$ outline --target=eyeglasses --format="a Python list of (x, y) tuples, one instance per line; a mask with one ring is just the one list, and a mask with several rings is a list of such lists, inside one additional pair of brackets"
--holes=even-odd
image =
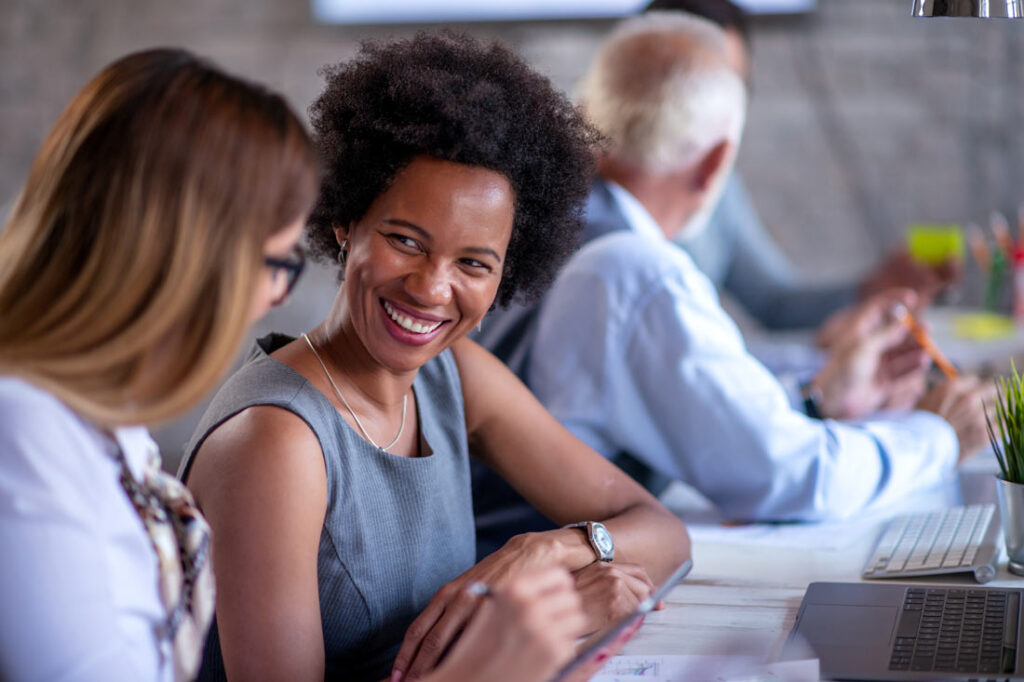
[(264, 257), (264, 265), (271, 269), (272, 276), (276, 278), (282, 271), (286, 277), (286, 287), (283, 293), (272, 304), (276, 306), (283, 303), (287, 300), (297, 283), (304, 269), (306, 260), (305, 253), (297, 244), (287, 258)]

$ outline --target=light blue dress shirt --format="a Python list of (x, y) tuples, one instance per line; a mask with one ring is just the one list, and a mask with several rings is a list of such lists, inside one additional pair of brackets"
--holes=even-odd
[(607, 457), (625, 450), (659, 472), (693, 486), (729, 516), (738, 519), (812, 520), (847, 517), (864, 507), (892, 502), (911, 490), (929, 487), (946, 477), (956, 466), (958, 445), (953, 429), (944, 419), (927, 412), (880, 415), (857, 423), (813, 420), (793, 408), (777, 379), (746, 350), (738, 329), (720, 305), (713, 285), (686, 254), (668, 241), (642, 205), (620, 186), (608, 185), (632, 231), (615, 232), (591, 241), (573, 256), (544, 300), (527, 369), (528, 384), (553, 415), (585, 442)]

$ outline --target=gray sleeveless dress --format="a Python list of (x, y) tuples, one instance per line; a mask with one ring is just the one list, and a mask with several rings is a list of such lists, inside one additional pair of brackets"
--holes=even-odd
[[(460, 380), (452, 354), (448, 350), (422, 367), (413, 384), (425, 457), (409, 458), (392, 455), (371, 446), (341, 418), (327, 398), (296, 371), (267, 355), (293, 339), (275, 334), (260, 339), (243, 366), (225, 383), (211, 403), (189, 445), (179, 475), (186, 477), (195, 451), (211, 431), (227, 419), (253, 405), (272, 405), (287, 409), (303, 419), (317, 436), (325, 459), (328, 491), (327, 509), (318, 552), (319, 593), (325, 651), (326, 679), (377, 680), (387, 677), (406, 629), (440, 587), (474, 565), (475, 546), (464, 410)], [(215, 622), (208, 639), (200, 680), (225, 679)], [(231, 580), (229, 576), (218, 576), (219, 581)]]

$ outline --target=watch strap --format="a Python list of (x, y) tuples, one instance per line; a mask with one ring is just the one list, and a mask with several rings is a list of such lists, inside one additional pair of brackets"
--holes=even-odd
[(819, 420), (824, 419), (821, 409), (823, 398), (821, 390), (814, 382), (809, 382), (801, 385), (800, 389), (804, 410), (808, 417)]

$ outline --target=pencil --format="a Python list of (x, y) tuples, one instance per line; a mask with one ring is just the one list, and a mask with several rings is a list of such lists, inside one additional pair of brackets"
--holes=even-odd
[(1024, 202), (1018, 209), (1018, 243), (1024, 246)]
[(1015, 246), (1010, 233), (1010, 229), (1008, 221), (1001, 213), (994, 211), (991, 216), (990, 221), (991, 228), (996, 242), (1003, 251), (1007, 258), (1012, 261), (1015, 251)]
[(948, 379), (955, 379), (958, 375), (957, 370), (939, 349), (926, 331), (903, 304), (896, 304), (893, 308), (892, 312), (895, 318), (901, 322), (908, 330), (915, 340), (930, 357)]
[(982, 272), (988, 272), (991, 265), (991, 255), (985, 238), (981, 228), (974, 224), (967, 226), (967, 239), (973, 256)]

